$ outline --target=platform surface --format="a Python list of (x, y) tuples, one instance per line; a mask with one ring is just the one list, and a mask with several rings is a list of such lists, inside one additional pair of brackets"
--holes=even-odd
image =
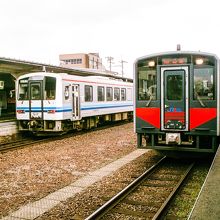
[(13, 135), (18, 133), (17, 121), (14, 119), (7, 120), (1, 119), (0, 122), (0, 137), (8, 136)]
[(206, 179), (198, 197), (190, 215), (188, 219), (189, 220), (219, 220), (220, 218), (220, 147), (219, 147), (213, 162)]
[(123, 166), (129, 163), (148, 151), (150, 150), (142, 149), (138, 149), (119, 159), (110, 163), (103, 167), (97, 170), (89, 172), (88, 174), (67, 186), (56, 191), (51, 193), (45, 197), (39, 200), (25, 205), (21, 207), (16, 211), (11, 213), (7, 216), (0, 219), (2, 220), (33, 220), (39, 217), (63, 201), (75, 196), (76, 194), (81, 192), (93, 184), (101, 180), (102, 178), (112, 174)]

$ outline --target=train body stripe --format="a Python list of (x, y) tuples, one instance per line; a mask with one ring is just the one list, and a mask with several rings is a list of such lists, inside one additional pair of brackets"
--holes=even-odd
[[(125, 105), (107, 105), (91, 106), (81, 106), (80, 110), (82, 111), (89, 110), (95, 110), (109, 108), (118, 108), (129, 107), (133, 107), (133, 105), (132, 104), (129, 104)], [(45, 112), (52, 110), (55, 110), (55, 112), (69, 112), (73, 110), (71, 108), (55, 107), (44, 107), (43, 110)], [(17, 107), (16, 110), (24, 110), (25, 112), (29, 112), (30, 110), (30, 108), (28, 107)], [(32, 107), (31, 110), (33, 112), (41, 112), (41, 107)]]

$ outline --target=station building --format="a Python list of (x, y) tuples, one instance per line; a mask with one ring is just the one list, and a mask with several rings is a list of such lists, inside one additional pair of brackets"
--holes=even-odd
[(100, 57), (98, 53), (89, 53), (87, 54), (83, 53), (77, 53), (73, 54), (63, 54), (59, 55), (60, 65), (60, 66), (70, 68), (81, 68), (96, 69), (101, 71), (105, 71), (106, 70), (102, 63), (102, 59)]
[(14, 76), (10, 74), (5, 72), (1, 72), (0, 75), (0, 118), (2, 117), (7, 118), (11, 117), (15, 117), (15, 80), (16, 80)]

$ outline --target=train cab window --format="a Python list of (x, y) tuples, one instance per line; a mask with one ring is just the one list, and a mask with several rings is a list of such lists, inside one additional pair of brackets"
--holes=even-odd
[(168, 75), (166, 81), (167, 79), (166, 85), (167, 83), (167, 89), (166, 87), (167, 93), (167, 99), (170, 100), (182, 100), (183, 96), (183, 87), (182, 89), (183, 83), (183, 77), (180, 75)]
[(112, 101), (113, 99), (113, 88), (111, 87), (107, 87), (106, 90), (106, 100), (108, 101)]
[(45, 77), (45, 99), (48, 100), (53, 100), (55, 99), (56, 83), (56, 78), (50, 77)]
[(118, 88), (114, 88), (114, 100), (116, 101), (120, 101), (120, 89)]
[(105, 97), (104, 91), (104, 87), (103, 86), (99, 86), (97, 87), (98, 101), (104, 101), (105, 100), (104, 96)]
[(138, 73), (138, 99), (141, 100), (155, 100), (156, 98), (156, 70), (154, 69), (149, 69), (146, 67), (140, 67)]
[(214, 100), (214, 86), (213, 79), (214, 77), (213, 72), (213, 68), (197, 68), (199, 69), (194, 69), (194, 99), (197, 100)]
[(28, 78), (24, 79), (19, 80), (18, 89), (18, 100), (28, 100)]
[(93, 87), (89, 85), (85, 85), (85, 102), (92, 102), (93, 100)]
[(31, 84), (30, 92), (31, 100), (40, 100), (41, 99), (40, 90), (40, 84)]
[(126, 90), (127, 89), (123, 88), (121, 90), (121, 100), (124, 101), (126, 100)]

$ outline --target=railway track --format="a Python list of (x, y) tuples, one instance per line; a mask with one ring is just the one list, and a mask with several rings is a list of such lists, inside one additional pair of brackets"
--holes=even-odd
[(3, 153), (4, 153), (10, 150), (15, 150), (15, 149), (23, 147), (34, 144), (47, 141), (51, 141), (53, 139), (49, 138), (37, 139), (26, 138), (22, 138), (24, 139), (12, 141), (7, 143), (1, 143), (0, 148), (0, 152)]
[(56, 136), (40, 137), (33, 137), (35, 136), (29, 137), (25, 137), (21, 139), (8, 142), (4, 143), (0, 143), (0, 153), (4, 153), (10, 150), (14, 150), (18, 148), (24, 147), (26, 146), (44, 142), (44, 143), (57, 140), (60, 140), (71, 137), (84, 134), (86, 133), (100, 130), (118, 126), (119, 126), (129, 122), (125, 121), (127, 122), (122, 121), (124, 122), (119, 122), (111, 124), (103, 125), (99, 127), (93, 128), (89, 130), (76, 131), (72, 133), (69, 133), (61, 135)]
[(163, 158), (140, 176), (120, 192), (108, 201), (102, 206), (89, 216), (85, 220), (102, 219), (159, 219), (166, 209), (169, 203), (176, 193), (188, 175), (195, 163), (175, 161), (175, 163), (165, 157)]

